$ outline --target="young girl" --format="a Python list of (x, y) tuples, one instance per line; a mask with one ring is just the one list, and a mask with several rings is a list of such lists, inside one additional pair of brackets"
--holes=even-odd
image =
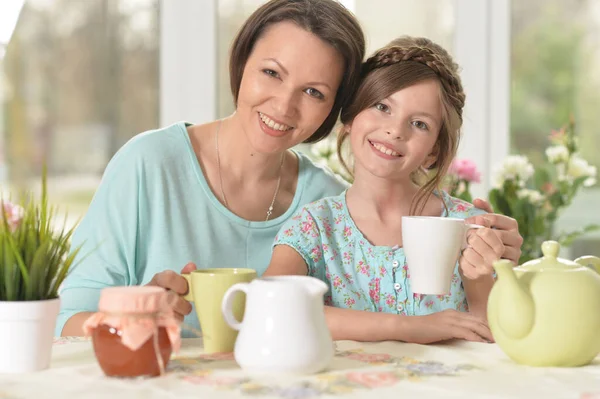
[[(349, 139), (354, 158), (352, 187), (339, 196), (329, 197), (307, 205), (283, 226), (275, 240), (271, 263), (265, 275), (289, 274), (310, 275), (328, 283), (329, 291), (325, 299), (327, 320), (334, 339), (346, 339), (367, 341), (388, 340), (427, 343), (457, 338), (483, 342), (492, 340), (485, 316), (486, 303), (493, 281), (491, 262), (501, 257), (508, 257), (500, 233), (489, 228), (469, 231), (468, 247), (462, 254), (454, 273), (450, 295), (416, 295), (411, 290), (410, 273), (402, 247), (402, 216), (411, 215), (442, 216), (466, 218), (483, 213), (470, 204), (449, 196), (439, 186), (457, 150), (465, 98), (456, 65), (445, 50), (427, 39), (403, 37), (375, 53), (363, 66), (363, 80), (352, 102), (342, 110), (341, 119), (344, 126), (338, 140), (338, 152), (342, 160), (342, 144)], [(432, 176), (425, 181), (425, 172)]]

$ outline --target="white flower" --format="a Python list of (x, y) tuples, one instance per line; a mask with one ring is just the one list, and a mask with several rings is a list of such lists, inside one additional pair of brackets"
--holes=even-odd
[(328, 164), (332, 171), (337, 174), (341, 174), (345, 172), (344, 168), (342, 165), (337, 153), (333, 153), (335, 154), (332, 154), (328, 161)]
[(316, 143), (311, 146), (311, 151), (316, 157), (321, 158), (328, 158), (337, 152), (336, 141), (329, 138), (320, 141)]
[(526, 156), (512, 155), (514, 156), (508, 156), (500, 167), (496, 169), (495, 180), (495, 185), (500, 188), (506, 180), (518, 180), (520, 186), (524, 186), (526, 181), (534, 175), (534, 168)]
[(546, 148), (546, 155), (549, 161), (554, 164), (567, 162), (569, 156), (569, 152), (567, 148), (563, 145), (557, 145)]
[(596, 179), (597, 174), (597, 170), (596, 166), (590, 166), (588, 172), (589, 172), (589, 176), (583, 183), (584, 187), (590, 187), (596, 184), (597, 180)]
[(566, 173), (568, 179), (573, 180), (577, 179), (581, 177), (588, 177), (595, 178), (597, 171), (595, 166), (591, 166), (586, 160), (577, 155), (573, 155), (570, 160)]
[(528, 199), (530, 203), (537, 205), (543, 203), (544, 201), (544, 196), (539, 192), (540, 191), (523, 188), (516, 192), (518, 198), (523, 199)]
[(590, 187), (595, 185), (597, 181), (596, 178), (592, 177), (590, 177), (584, 181), (583, 184), (584, 187)]

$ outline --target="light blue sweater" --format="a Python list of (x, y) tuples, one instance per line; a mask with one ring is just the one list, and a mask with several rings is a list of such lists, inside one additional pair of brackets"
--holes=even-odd
[[(110, 286), (141, 285), (148, 283), (156, 273), (166, 270), (180, 271), (187, 262), (194, 262), (200, 268), (229, 267), (243, 267), (255, 269), (260, 276), (269, 264), (273, 240), (284, 222), (305, 205), (320, 198), (340, 194), (347, 186), (329, 171), (316, 166), (303, 154), (296, 152), (299, 159), (299, 173), (297, 187), (292, 204), (283, 215), (267, 222), (247, 221), (235, 215), (220, 203), (209, 188), (192, 147), (185, 123), (181, 122), (168, 127), (139, 134), (122, 147), (109, 163), (87, 213), (73, 235), (72, 248), (83, 245), (80, 254), (82, 261), (71, 272), (60, 289), (61, 307), (54, 334), (60, 335), (66, 321), (77, 312), (96, 311), (101, 289)], [(196, 315), (193, 311), (184, 321), (195, 328), (199, 327)]]

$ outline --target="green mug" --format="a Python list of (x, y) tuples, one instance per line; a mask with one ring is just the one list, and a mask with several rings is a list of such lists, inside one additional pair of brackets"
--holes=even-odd
[[(182, 274), (188, 283), (188, 294), (184, 295), (184, 299), (194, 303), (202, 332), (204, 353), (233, 352), (235, 342), (238, 332), (230, 327), (225, 321), (222, 314), (221, 306), (225, 292), (233, 285), (239, 283), (248, 283), (257, 277), (256, 270), (243, 268), (215, 268), (195, 270), (188, 274)], [(245, 306), (245, 295), (236, 295), (233, 304), (233, 313), (238, 320), (242, 320)]]

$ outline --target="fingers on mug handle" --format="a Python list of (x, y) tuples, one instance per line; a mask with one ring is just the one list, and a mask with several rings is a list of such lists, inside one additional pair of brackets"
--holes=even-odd
[(243, 321), (238, 321), (234, 314), (234, 302), (237, 294), (241, 291), (247, 295), (248, 283), (237, 283), (230, 287), (226, 292), (223, 298), (222, 307), (222, 312), (224, 319), (229, 326), (234, 329), (240, 331)]
[(193, 302), (194, 300), (192, 287), (191, 278), (191, 274), (189, 273), (184, 273), (180, 275), (187, 281), (188, 288), (187, 292), (183, 297), (186, 301)]

